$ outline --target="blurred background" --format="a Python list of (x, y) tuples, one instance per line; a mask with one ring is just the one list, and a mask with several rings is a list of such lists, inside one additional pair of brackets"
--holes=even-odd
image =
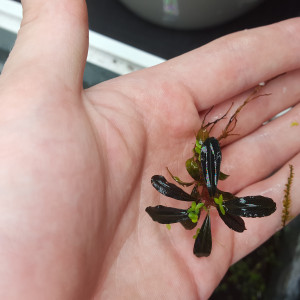
[[(237, 18), (216, 26), (204, 29), (182, 30), (170, 29), (155, 25), (143, 19), (135, 14), (131, 11), (119, 1), (115, 0), (87, 0), (90, 28), (105, 35), (168, 60), (169, 59), (201, 46), (221, 36), (237, 31), (273, 23), (282, 20), (293, 17), (300, 16), (300, 0), (267, 0), (261, 2), (251, 10), (242, 15)], [(250, 3), (255, 1), (249, 0), (235, 0), (236, 3)], [(195, 2), (214, 2), (211, 0), (198, 0)], [(218, 3), (227, 2), (226, 0), (217, 0)], [(161, 0), (161, 8), (166, 1)], [(184, 0), (180, 3), (191, 1)], [(146, 2), (156, 2), (152, 0)]]
[[(300, 16), (300, 0), (159, 0), (87, 0), (90, 32), (90, 47), (84, 77), (84, 87), (88, 87), (111, 78), (159, 63), (199, 47), (221, 36), (237, 31), (265, 25), (294, 17)], [(297, 217), (284, 229), (251, 254), (230, 268), (224, 279), (210, 299), (275, 299), (300, 300), (300, 217)], [(9, 0), (0, 0), (0, 73), (7, 57), (14, 43), (21, 18), (22, 12), (19, 1)]]
[[(149, 2), (154, 3), (154, 0), (123, 1), (124, 4), (117, 0), (86, 0), (87, 4), (89, 16), (89, 28), (94, 31), (117, 40), (165, 59), (169, 59), (203, 45), (221, 36), (237, 31), (265, 25), (269, 24), (300, 15), (300, 0), (267, 0), (263, 1), (249, 0), (234, 0), (237, 8), (239, 3), (250, 3), (248, 6), (249, 10), (242, 15), (225, 23), (202, 29), (184, 30), (180, 30), (165, 28), (146, 21), (129, 9), (130, 2)], [(176, 3), (177, 1), (160, 0), (162, 9), (165, 3)], [(211, 0), (197, 0), (194, 2), (214, 2)], [(185, 2), (191, 2), (188, 0), (180, 0), (181, 4)], [(216, 0), (215, 2), (227, 2), (227, 0)], [(127, 6), (123, 5), (127, 2)], [(179, 10), (178, 15), (181, 15)]]

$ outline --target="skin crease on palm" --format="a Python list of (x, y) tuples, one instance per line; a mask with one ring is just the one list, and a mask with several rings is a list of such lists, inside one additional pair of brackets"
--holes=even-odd
[[(88, 27), (86, 7), (84, 0), (55, 0), (49, 1), (23, 0), (24, 19), (15, 45), (0, 77), (0, 245), (0, 299), (207, 299), (216, 287), (230, 265), (249, 253), (280, 229), (283, 192), (289, 172), (288, 164), (294, 164), (295, 175), (291, 193), (293, 201), (291, 215), (296, 216), (299, 212), (300, 126), (291, 126), (291, 122), (300, 122), (300, 34), (300, 19), (294, 19), (265, 27), (234, 33), (158, 66), (137, 72), (102, 83), (86, 90), (82, 90), (82, 79), (88, 44)], [(247, 105), (239, 115), (235, 134), (221, 142), (223, 158), (221, 170), (231, 176), (225, 181), (219, 183), (219, 188), (241, 195), (262, 195), (273, 198), (277, 203), (277, 211), (269, 217), (257, 219), (245, 219), (247, 231), (240, 234), (229, 229), (217, 215), (215, 210), (211, 210), (213, 245), (212, 254), (207, 258), (198, 258), (193, 255), (193, 232), (184, 230), (181, 225), (172, 225), (170, 232), (162, 225), (153, 222), (145, 211), (145, 207), (159, 204), (187, 209), (188, 204), (161, 196), (150, 184), (151, 175), (162, 174), (169, 180), (165, 167), (169, 167), (173, 174), (188, 180), (184, 164), (190, 156), (197, 131), (208, 108), (215, 106), (208, 118), (213, 120), (222, 115), (234, 100), (234, 110), (257, 84), (282, 73), (286, 73), (269, 83), (262, 92), (272, 94), (257, 99)], [(290, 106), (295, 106), (289, 113), (262, 127), (263, 122)], [(217, 136), (227, 120), (219, 123), (212, 135)]]

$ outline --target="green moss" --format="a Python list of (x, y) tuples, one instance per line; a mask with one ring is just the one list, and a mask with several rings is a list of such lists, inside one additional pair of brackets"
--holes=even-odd
[(281, 219), (282, 219), (282, 227), (284, 227), (288, 221), (292, 218), (290, 215), (289, 208), (290, 210), (291, 200), (290, 191), (294, 175), (293, 169), (293, 165), (289, 165), (290, 171), (290, 172), (286, 186), (286, 187), (284, 191), (283, 207)]

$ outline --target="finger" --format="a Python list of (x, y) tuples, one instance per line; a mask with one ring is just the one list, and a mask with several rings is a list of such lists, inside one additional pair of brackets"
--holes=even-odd
[[(81, 0), (55, 0), (51, 1), (23, 0), (22, 2), (24, 15), (14, 48), (13, 48), (4, 68), (1, 79), (8, 79), (13, 77), (15, 81), (20, 80), (25, 85), (27, 78), (30, 82), (29, 86), (36, 84), (38, 87), (45, 78), (50, 78), (55, 81), (55, 86), (58, 82), (71, 88), (77, 87), (82, 81), (84, 66), (88, 43), (88, 36), (87, 15), (85, 1)], [(34, 76), (34, 82), (31, 76)]]
[(286, 188), (287, 181), (290, 174), (289, 164), (294, 165), (294, 175), (290, 191), (291, 195), (291, 205), (289, 213), (290, 217), (296, 217), (300, 211), (300, 202), (298, 198), (300, 182), (300, 175), (299, 171), (300, 165), (300, 154), (299, 154), (281, 168), (276, 174), (264, 181), (254, 185), (241, 192), (241, 195), (252, 193), (259, 194), (270, 197), (277, 203), (277, 209), (275, 213), (265, 218), (245, 219), (246, 226), (247, 230), (242, 235), (236, 234), (236, 237), (234, 261), (238, 260), (243, 256), (255, 249), (277, 231), (282, 228), (282, 219), (281, 219), (283, 207), (284, 191)]
[(238, 141), (225, 147), (222, 152), (224, 158), (220, 170), (230, 175), (227, 180), (223, 182), (219, 182), (221, 188), (225, 185), (227, 189), (234, 193), (251, 184), (265, 178), (277, 170), (289, 160), (300, 152), (300, 125), (293, 126), (294, 122), (300, 123), (300, 103), (294, 107), (294, 108), (284, 115), (272, 121), (258, 130)]
[(223, 37), (189, 53), (183, 55), (157, 67), (156, 71), (157, 75), (157, 80), (163, 81), (166, 77), (170, 86), (181, 86), (188, 90), (190, 95), (192, 96), (199, 111), (204, 110), (214, 105), (232, 97), (256, 85), (260, 82), (271, 78), (279, 74), (300, 68), (300, 37), (298, 33), (300, 30), (300, 18), (296, 18), (264, 27), (239, 32)]

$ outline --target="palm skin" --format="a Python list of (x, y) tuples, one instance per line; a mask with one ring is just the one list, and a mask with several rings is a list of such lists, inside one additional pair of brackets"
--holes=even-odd
[[(287, 164), (292, 162), (296, 170), (293, 195), (297, 195), (299, 161), (299, 126), (285, 126), (299, 119), (299, 60), (300, 40), (294, 34), (300, 27), (299, 19), (227, 37), (159, 66), (108, 81), (84, 91), (81, 88), (85, 55), (87, 50), (87, 17), (83, 1), (53, 1), (41, 5), (40, 1), (24, 0), (24, 21), (16, 44), (0, 78), (1, 185), (0, 222), (2, 230), (1, 241), (1, 299), (45, 299), (207, 299), (230, 265), (255, 248), (280, 228), (280, 202), (288, 174)], [(180, 225), (174, 225), (170, 232), (163, 226), (153, 222), (145, 212), (147, 206), (161, 204), (177, 207), (187, 208), (188, 204), (160, 196), (149, 183), (153, 174), (167, 174), (164, 167), (169, 167), (174, 174), (188, 180), (184, 165), (185, 160), (190, 157), (196, 132), (201, 125), (204, 112), (214, 104), (211, 120), (221, 116), (234, 99), (236, 106), (245, 99), (248, 90), (259, 82), (284, 72), (289, 72), (267, 85), (273, 97), (262, 97), (249, 104), (239, 116), (236, 131), (240, 135), (231, 137), (224, 141), (222, 171), (231, 175), (220, 187), (224, 190), (250, 195), (262, 194), (273, 198), (278, 204), (278, 211), (268, 218), (246, 220), (247, 231), (242, 234), (235, 233), (226, 227), (215, 211), (211, 211), (212, 219), (213, 251), (208, 258), (196, 258), (192, 253), (194, 232), (185, 231)], [(292, 112), (262, 128), (263, 122), (290, 105), (296, 105)], [(294, 201), (292, 213), (295, 217), (299, 212), (299, 202)], [(281, 167), (280, 171), (266, 180), (262, 179)], [(222, 123), (216, 130), (216, 136), (222, 128)], [(253, 49), (263, 52), (258, 57)], [(282, 46), (274, 49), (274, 43)], [(46, 28), (47, 35), (40, 32)], [(237, 54), (245, 60), (237, 59)], [(283, 85), (286, 92), (282, 94)]]

